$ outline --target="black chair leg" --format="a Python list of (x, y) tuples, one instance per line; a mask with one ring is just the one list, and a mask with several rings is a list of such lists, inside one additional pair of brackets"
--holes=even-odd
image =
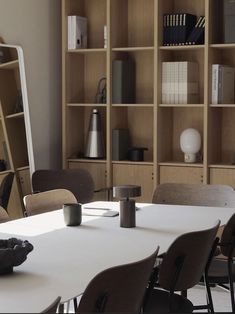
[(205, 274), (204, 278), (205, 286), (206, 286), (207, 296), (208, 308), (208, 312), (213, 313), (214, 313), (214, 309), (212, 297), (211, 293), (210, 284), (209, 284), (207, 276)]
[(232, 308), (232, 312), (235, 313), (235, 306), (234, 293), (234, 289), (232, 277), (232, 269), (233, 263), (232, 259), (229, 259), (228, 264), (228, 268), (229, 280), (230, 290), (231, 304)]

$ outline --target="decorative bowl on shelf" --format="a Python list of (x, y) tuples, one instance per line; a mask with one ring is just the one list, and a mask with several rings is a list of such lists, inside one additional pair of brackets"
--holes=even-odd
[(13, 272), (13, 267), (21, 265), (27, 258), (28, 253), (30, 253), (33, 249), (33, 245), (26, 240), (24, 241), (21, 240), (16, 238), (10, 238), (5, 240), (1, 239), (0, 240), (0, 275), (4, 274), (8, 274)]

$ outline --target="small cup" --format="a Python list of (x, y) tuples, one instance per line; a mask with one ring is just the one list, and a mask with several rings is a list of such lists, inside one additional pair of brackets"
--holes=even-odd
[(64, 221), (67, 226), (77, 226), (81, 224), (82, 218), (82, 213), (81, 206), (83, 206), (79, 203), (66, 203), (68, 204), (64, 204), (63, 207)]

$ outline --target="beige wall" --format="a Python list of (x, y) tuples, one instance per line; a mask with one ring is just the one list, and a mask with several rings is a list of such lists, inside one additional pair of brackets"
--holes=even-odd
[(60, 13), (61, 9), (60, 0), (0, 0), (0, 36), (4, 38), (5, 43), (21, 45), (25, 53), (24, 54), (29, 104), (32, 132), (35, 163), (37, 169), (42, 168), (55, 168), (61, 165), (61, 53), (60, 40), (61, 36)]

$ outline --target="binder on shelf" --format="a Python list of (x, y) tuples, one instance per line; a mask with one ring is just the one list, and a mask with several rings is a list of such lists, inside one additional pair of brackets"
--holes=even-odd
[(69, 16), (68, 17), (68, 49), (76, 49), (87, 48), (87, 19), (88, 18), (79, 16), (73, 15)]
[(218, 64), (213, 64), (212, 67), (212, 104), (233, 104), (234, 102), (234, 75), (235, 71), (234, 67)]
[(194, 44), (204, 44), (204, 40), (205, 26), (205, 18), (206, 17), (202, 16), (198, 19), (198, 21), (193, 30), (189, 36), (187, 40), (187, 44), (191, 45)]
[(196, 22), (196, 16), (192, 14), (186, 13), (177, 13), (175, 14), (164, 14), (163, 17), (163, 45), (182, 45), (186, 43), (186, 40), (189, 34), (192, 30)]

